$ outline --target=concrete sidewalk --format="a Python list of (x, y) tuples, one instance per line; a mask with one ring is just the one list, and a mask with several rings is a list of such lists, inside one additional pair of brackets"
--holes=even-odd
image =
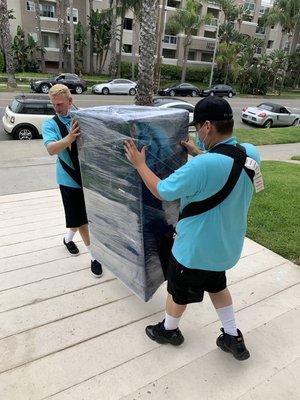
[(160, 345), (149, 340), (144, 333), (144, 326), (162, 319), (166, 292), (164, 284), (148, 303), (141, 302), (106, 270), (100, 281), (90, 275), (89, 258), (81, 242), (77, 243), (81, 251), (80, 257), (69, 257), (62, 243), (62, 236), (65, 231), (63, 213), (58, 190), (45, 190), (37, 192), (0, 196), (0, 398), (4, 400), (135, 400), (141, 399), (204, 400), (249, 400), (282, 399), (295, 400), (300, 398), (298, 379), (300, 375), (300, 314), (299, 267), (252, 241), (246, 239), (242, 257), (237, 267), (229, 271), (228, 280), (234, 300), (238, 325), (244, 333), (251, 355), (250, 360), (239, 362), (216, 348), (215, 341), (219, 334), (220, 324), (207, 296), (203, 304), (190, 305), (182, 320), (181, 327), (187, 341), (178, 348)]

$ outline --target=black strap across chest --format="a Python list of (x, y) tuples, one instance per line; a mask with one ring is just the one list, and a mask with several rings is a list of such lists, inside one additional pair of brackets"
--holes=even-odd
[[(69, 155), (72, 162), (74, 168), (71, 167), (66, 163), (58, 155), (58, 159), (61, 165), (67, 174), (81, 187), (82, 187), (82, 181), (81, 177), (80, 166), (78, 156), (78, 150), (76, 141), (74, 141), (71, 145), (71, 150), (68, 146), (66, 149)], [(69, 132), (65, 124), (59, 119), (57, 115), (56, 115), (53, 119), (57, 125), (60, 131), (62, 138), (66, 137), (69, 133)]]
[(217, 153), (225, 155), (233, 159), (234, 161), (228, 178), (224, 186), (216, 193), (210, 197), (201, 201), (189, 203), (182, 211), (179, 217), (178, 221), (184, 218), (201, 214), (208, 211), (212, 209), (224, 201), (228, 196), (234, 188), (240, 176), (243, 168), (252, 182), (255, 172), (245, 168), (245, 163), (247, 156), (245, 149), (241, 146), (237, 144), (238, 145), (218, 144), (208, 152), (213, 153)]

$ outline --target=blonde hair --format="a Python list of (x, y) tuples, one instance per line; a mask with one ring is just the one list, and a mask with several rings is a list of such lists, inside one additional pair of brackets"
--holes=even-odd
[(62, 84), (56, 84), (50, 88), (49, 92), (49, 96), (60, 96), (65, 98), (66, 99), (72, 98), (71, 97), (71, 93), (68, 87)]

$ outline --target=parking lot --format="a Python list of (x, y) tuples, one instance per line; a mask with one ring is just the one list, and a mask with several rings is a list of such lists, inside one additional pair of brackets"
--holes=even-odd
[[(241, 127), (249, 129), (253, 129), (251, 126), (243, 124), (240, 119), (241, 109), (246, 106), (256, 105), (264, 101), (273, 101), (282, 105), (293, 108), (295, 112), (300, 112), (298, 99), (293, 99), (285, 100), (280, 98), (278, 99), (272, 99), (242, 98), (236, 97), (231, 99), (227, 99), (231, 105), (233, 110), (235, 122), (235, 127)], [(110, 95), (106, 96), (102, 95), (92, 95), (88, 94), (86, 95), (74, 95), (73, 97), (75, 105), (83, 108), (85, 107), (111, 105), (123, 105), (134, 104), (134, 97), (125, 95)], [(7, 140), (11, 140), (12, 138), (4, 132), (2, 120), (6, 107), (14, 96), (19, 93), (11, 94), (13, 93), (0, 93), (0, 141)], [(199, 100), (199, 98), (184, 97), (180, 98), (195, 105)]]

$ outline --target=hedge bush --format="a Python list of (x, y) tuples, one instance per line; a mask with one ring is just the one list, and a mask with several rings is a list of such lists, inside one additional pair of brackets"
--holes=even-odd
[(2, 52), (0, 50), (0, 72), (3, 72), (4, 66), (4, 57)]

